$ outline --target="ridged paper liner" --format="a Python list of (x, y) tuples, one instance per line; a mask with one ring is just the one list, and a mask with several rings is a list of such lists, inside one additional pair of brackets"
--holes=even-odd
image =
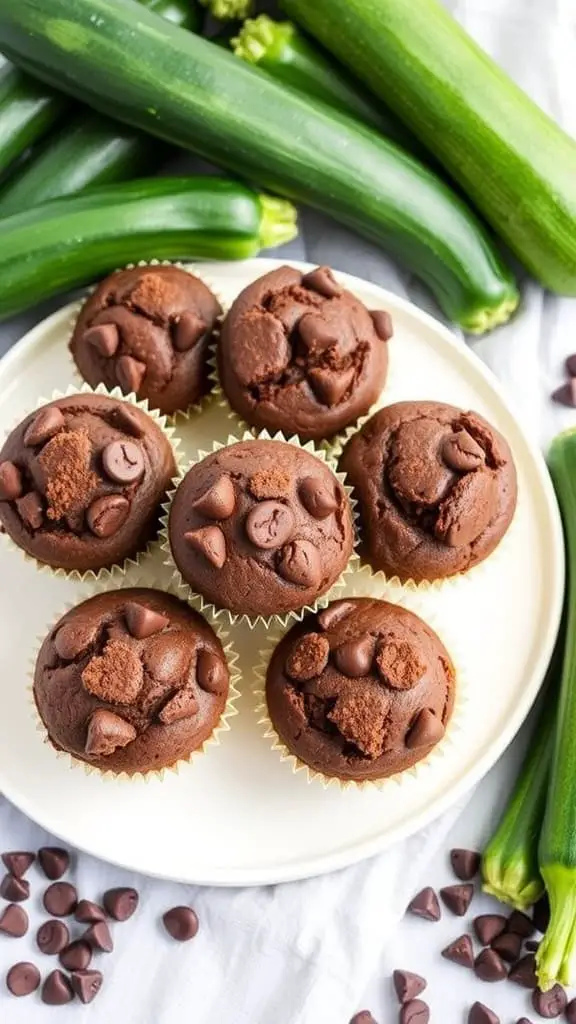
[[(142, 260), (136, 263), (132, 262), (105, 275), (101, 280), (123, 270), (130, 270), (136, 267), (157, 266), (173, 266), (200, 280), (213, 294), (222, 308), (222, 312), (215, 322), (214, 335), (207, 350), (208, 374), (209, 383), (212, 383), (211, 365), (210, 358), (213, 346), (218, 335), (222, 321), (228, 310), (228, 305), (223, 298), (218, 288), (210, 277), (202, 272), (190, 269), (190, 265), (177, 261), (152, 259), (148, 261)], [(70, 343), (80, 314), (84, 306), (101, 282), (88, 287), (83, 298), (73, 304), (70, 316), (69, 327), (69, 333), (66, 340), (66, 345), (69, 359), (72, 366), (72, 373), (76, 381), (84, 383), (84, 379), (77, 366), (70, 349)], [(162, 413), (158, 410), (159, 415), (164, 416), (169, 423), (174, 424), (179, 420), (187, 421), (200, 414), (215, 401), (215, 396), (212, 386), (209, 391), (198, 402), (194, 403), (183, 410), (178, 410), (171, 414)]]
[(222, 646), (230, 674), (229, 693), (225, 707), (213, 731), (200, 746), (172, 765), (158, 769), (131, 774), (102, 769), (87, 763), (67, 752), (54, 748), (35, 701), (33, 688), (36, 663), (42, 645), (47, 635), (65, 614), (86, 600), (98, 594), (118, 590), (141, 588), (161, 591), (182, 600), (176, 584), (153, 579), (149, 581), (138, 576), (130, 579), (123, 579), (120, 585), (95, 585), (87, 589), (74, 601), (67, 602), (51, 620), (43, 634), (37, 637), (35, 652), (30, 664), (28, 692), (37, 732), (42, 734), (44, 743), (50, 747), (56, 757), (67, 762), (69, 769), (83, 769), (86, 775), (97, 775), (107, 782), (131, 782), (135, 780), (148, 781), (153, 778), (162, 780), (167, 772), (178, 774), (181, 767), (189, 764), (206, 753), (207, 748), (220, 745), (222, 735), (230, 730), (230, 719), (239, 714), (235, 704), (240, 695), (237, 685), (240, 681), (240, 673), (237, 665), (238, 655), (228, 634), (217, 621), (191, 602), (194, 610), (202, 614), (217, 636)]
[[(19, 546), (6, 532), (2, 539), (7, 545), (36, 566), (38, 571), (52, 574), (56, 578), (69, 580), (85, 584), (93, 584), (110, 581), (118, 583), (128, 571), (139, 567), (143, 559), (159, 547), (159, 535), (148, 543), (143, 550), (125, 559), (122, 563), (98, 570), (91, 569), (84, 572), (54, 567), (47, 563), (42, 562)], [(179, 450), (181, 442), (175, 435), (174, 427), (167, 425), (167, 418), (155, 410), (149, 409), (147, 400), (138, 400), (134, 393), (125, 396), (118, 387), (110, 391), (102, 384), (93, 389), (85, 383), (78, 387), (71, 385), (65, 391), (55, 390), (50, 397), (38, 399), (35, 409), (24, 412), (5, 435), (6, 439), (31, 411), (37, 411), (47, 404), (60, 399), (78, 395), (93, 394), (111, 398), (133, 405), (148, 415), (162, 432), (169, 442), (173, 452), (178, 473), (180, 473), (183, 457)]]
[[(318, 450), (312, 442), (302, 443), (296, 436), (288, 438), (279, 432), (272, 435), (267, 431), (262, 431), (255, 437), (249, 430), (240, 437), (229, 435), (226, 442), (214, 442), (211, 451), (200, 450), (196, 459), (191, 460), (189, 464), (183, 469), (179, 478), (173, 481), (174, 486), (167, 496), (167, 500), (163, 507), (164, 514), (161, 518), (162, 527), (160, 534), (161, 547), (166, 554), (165, 564), (171, 569), (180, 589), (180, 595), (190, 602), (199, 601), (199, 609), (208, 611), (214, 618), (225, 617), (230, 626), (244, 623), (252, 629), (259, 625), (269, 628), (271, 624), (283, 627), (290, 622), (300, 621), (308, 612), (318, 610), (337, 598), (346, 581), (346, 577), (359, 566), (359, 562), (355, 550), (357, 538), (355, 503), (351, 495), (351, 489), (346, 483), (346, 476), (338, 470), (322, 449)], [(351, 508), (353, 536), (353, 546), (352, 553), (344, 570), (329, 590), (312, 604), (282, 615), (260, 616), (233, 613), (228, 608), (219, 608), (194, 591), (184, 579), (174, 560), (170, 546), (168, 527), (171, 506), (178, 487), (191, 468), (201, 462), (209, 455), (238, 443), (250, 441), (270, 440), (292, 445), (313, 455), (326, 464), (343, 487)]]
[(447, 750), (462, 731), (468, 701), (468, 683), (465, 659), (460, 651), (457, 637), (446, 626), (435, 611), (430, 611), (420, 595), (399, 590), (384, 583), (380, 586), (372, 573), (363, 568), (357, 570), (354, 580), (339, 599), (355, 597), (368, 597), (377, 598), (399, 606), (416, 614), (436, 633), (448, 652), (455, 672), (455, 690), (453, 711), (443, 738), (427, 757), (404, 771), (381, 779), (369, 780), (342, 780), (335, 776), (327, 776), (307, 764), (290, 751), (275, 729), (269, 714), (266, 697), (266, 678), (268, 666), (274, 651), (280, 641), (289, 630), (285, 628), (277, 628), (270, 634), (266, 645), (259, 653), (259, 659), (254, 671), (257, 682), (255, 693), (257, 700), (255, 711), (262, 736), (270, 745), (272, 751), (278, 752), (280, 760), (289, 764), (293, 774), (304, 772), (309, 783), (318, 780), (324, 789), (332, 787), (342, 790), (373, 788), (380, 789), (389, 784), (400, 786), (409, 781), (418, 780), (433, 768), (436, 763), (445, 757)]

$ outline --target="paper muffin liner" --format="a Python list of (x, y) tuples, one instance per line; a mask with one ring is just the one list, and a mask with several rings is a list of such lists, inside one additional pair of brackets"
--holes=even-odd
[(183, 767), (191, 764), (205, 754), (209, 748), (219, 746), (224, 734), (231, 729), (230, 720), (238, 714), (236, 703), (240, 695), (238, 687), (240, 676), (238, 665), (238, 654), (229, 635), (218, 621), (205, 612), (201, 612), (199, 605), (193, 606), (195, 611), (199, 612), (215, 632), (222, 646), (230, 675), (229, 691), (227, 701), (220, 718), (213, 731), (198, 748), (191, 751), (189, 755), (166, 767), (132, 774), (99, 768), (53, 746), (46, 727), (39, 713), (34, 696), (34, 677), (36, 664), (41, 647), (47, 635), (65, 614), (86, 600), (98, 594), (116, 590), (139, 588), (162, 591), (182, 600), (179, 589), (174, 582), (167, 583), (156, 578), (149, 580), (138, 576), (130, 579), (123, 579), (119, 585), (110, 581), (105, 584), (96, 583), (79, 594), (76, 600), (67, 602), (49, 622), (44, 632), (36, 638), (35, 650), (30, 662), (28, 696), (36, 730), (42, 737), (43, 743), (48, 746), (56, 757), (67, 764), (67, 768), (83, 770), (86, 775), (96, 775), (106, 782), (123, 783), (138, 781), (163, 780), (167, 773), (178, 774)]
[(437, 609), (429, 606), (422, 595), (402, 591), (377, 579), (362, 567), (357, 571), (352, 582), (338, 598), (367, 597), (377, 598), (407, 609), (420, 617), (438, 636), (449, 654), (455, 673), (454, 706), (443, 738), (425, 758), (406, 770), (380, 779), (343, 780), (335, 776), (327, 776), (310, 766), (291, 751), (278, 734), (269, 714), (266, 696), (266, 675), (271, 658), (279, 642), (290, 629), (277, 627), (269, 634), (265, 647), (260, 651), (254, 672), (257, 682), (255, 691), (256, 702), (255, 711), (261, 736), (289, 767), (294, 775), (304, 773), (308, 783), (318, 783), (325, 789), (336, 788), (341, 791), (371, 789), (382, 790), (386, 785), (404, 786), (415, 783), (420, 784), (420, 779), (430, 773), (454, 745), (463, 731), (469, 699), (469, 686), (466, 662), (456, 633), (438, 613)]
[[(49, 398), (43, 397), (39, 398), (34, 409), (25, 411), (14, 423), (11, 429), (5, 434), (6, 439), (30, 412), (37, 411), (50, 402), (76, 395), (100, 395), (127, 403), (138, 408), (149, 416), (167, 439), (173, 452), (178, 476), (181, 472), (183, 454), (180, 450), (181, 440), (176, 436), (174, 427), (169, 425), (166, 417), (155, 410), (149, 408), (147, 400), (138, 400), (135, 394), (124, 395), (118, 387), (110, 390), (100, 383), (95, 389), (84, 383), (80, 386), (69, 385), (65, 391), (54, 390)], [(119, 583), (129, 570), (137, 569), (143, 560), (159, 549), (159, 530), (157, 536), (153, 539), (140, 551), (115, 565), (97, 570), (90, 569), (84, 572), (54, 567), (40, 561), (34, 556), (23, 550), (6, 532), (1, 539), (9, 548), (19, 552), (21, 556), (34, 565), (39, 572), (48, 573), (59, 579), (65, 579), (84, 584), (95, 584), (101, 582)]]
[[(312, 442), (302, 443), (296, 436), (287, 437), (280, 432), (271, 435), (268, 431), (261, 431), (256, 436), (247, 430), (241, 436), (229, 435), (226, 442), (214, 441), (210, 451), (200, 450), (196, 458), (190, 461), (182, 470), (172, 489), (168, 494), (161, 519), (160, 544), (166, 555), (165, 564), (170, 568), (179, 587), (180, 596), (192, 603), (199, 602), (198, 607), (217, 619), (222, 618), (231, 626), (245, 623), (251, 630), (261, 625), (268, 629), (272, 625), (283, 627), (291, 622), (300, 621), (308, 612), (318, 610), (337, 598), (349, 575), (359, 567), (359, 561), (355, 550), (358, 537), (356, 525), (356, 505), (346, 481), (346, 475), (340, 472), (324, 451), (316, 448)], [(292, 445), (313, 455), (326, 464), (343, 487), (351, 507), (353, 535), (353, 549), (347, 564), (339, 577), (327, 592), (312, 603), (283, 615), (255, 616), (234, 613), (225, 607), (219, 608), (196, 592), (184, 579), (174, 560), (170, 546), (168, 527), (171, 507), (178, 487), (188, 472), (210, 454), (244, 441), (271, 440)]]
[[(224, 299), (218, 285), (211, 276), (181, 261), (152, 259), (129, 263), (122, 267), (118, 267), (105, 276), (125, 270), (130, 270), (136, 267), (159, 266), (173, 266), (197, 278), (210, 289), (222, 308), (222, 312), (216, 321), (213, 339), (217, 338), (222, 321), (228, 310), (229, 305)], [(165, 416), (167, 422), (174, 425), (180, 420), (188, 421), (201, 413), (214, 402), (215, 398), (212, 386), (212, 380), (210, 356), (215, 341), (211, 340), (207, 355), (209, 364), (208, 369), (208, 377), (210, 389), (198, 402), (192, 404), (185, 409), (168, 414), (155, 410), (161, 416)], [(66, 346), (72, 374), (79, 386), (85, 382), (83, 377), (78, 368), (70, 350), (70, 343), (80, 314), (84, 306), (99, 285), (100, 281), (87, 288), (83, 297), (73, 304), (70, 314), (69, 325), (66, 341)]]

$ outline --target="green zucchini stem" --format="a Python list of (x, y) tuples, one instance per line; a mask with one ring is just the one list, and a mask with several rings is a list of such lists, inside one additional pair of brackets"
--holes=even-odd
[(273, 57), (281, 52), (283, 47), (294, 35), (295, 29), (291, 22), (276, 22), (264, 13), (256, 18), (250, 18), (245, 21), (236, 37), (231, 40), (231, 44), (234, 54), (246, 62), (256, 64), (266, 57)]
[(557, 864), (542, 866), (542, 871), (550, 903), (550, 923), (537, 954), (537, 972), (539, 987), (545, 992), (557, 983), (572, 987), (576, 978), (576, 868)]
[(269, 248), (282, 245), (297, 237), (298, 231), (297, 211), (293, 204), (287, 200), (282, 199), (265, 194), (259, 194), (261, 209), (261, 220), (259, 238), (260, 248)]
[(513, 285), (510, 295), (502, 301), (498, 307), (487, 310), (483, 309), (477, 311), (471, 316), (463, 316), (460, 320), (460, 324), (466, 332), (475, 335), (481, 335), (508, 322), (519, 305), (520, 297), (519, 293)]
[(253, 0), (200, 0), (201, 4), (207, 8), (213, 16), (219, 20), (238, 20), (247, 18), (252, 13), (253, 5)]

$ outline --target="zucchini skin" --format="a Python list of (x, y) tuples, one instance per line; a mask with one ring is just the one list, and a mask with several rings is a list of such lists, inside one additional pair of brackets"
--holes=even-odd
[(547, 289), (567, 295), (576, 295), (576, 143), (523, 92), (493, 60), (469, 36), (438, 0), (303, 0), (282, 0), (282, 8), (361, 78), (375, 94), (384, 100), (442, 163), (524, 265)]
[(0, 7), (0, 48), (43, 80), (60, 85), (77, 98), (132, 125), (194, 151), (224, 167), (281, 195), (320, 208), (385, 247), (430, 287), (447, 317), (478, 333), (507, 320), (519, 300), (514, 280), (484, 228), (460, 198), (431, 172), (393, 144), (341, 114), (281, 86), (212, 43), (167, 24), (131, 0), (2, 0)]
[(52, 128), (71, 106), (70, 100), (66, 96), (61, 95), (7, 63), (0, 70), (0, 175), (4, 174), (18, 158)]

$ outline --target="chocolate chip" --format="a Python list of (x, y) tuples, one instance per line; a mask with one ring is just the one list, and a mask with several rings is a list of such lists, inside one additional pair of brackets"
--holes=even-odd
[(323, 520), (338, 509), (339, 503), (333, 486), (329, 487), (326, 482), (314, 477), (306, 477), (301, 481), (298, 491), (300, 500), (305, 508), (315, 519)]
[(477, 977), (486, 982), (492, 983), (500, 981), (506, 977), (506, 968), (503, 961), (494, 950), (487, 948), (482, 951), (476, 959), (474, 966), (474, 970)]
[(568, 1003), (565, 1013), (565, 1018), (568, 1024), (576, 1024), (576, 998)]
[(547, 895), (544, 895), (535, 905), (533, 909), (533, 923), (538, 932), (543, 934), (547, 931), (550, 921), (550, 907)]
[(37, 491), (31, 491), (16, 501), (16, 506), (18, 513), (25, 524), (32, 530), (37, 530), (41, 528), (44, 516), (43, 511), (43, 502)]
[(317, 620), (318, 624), (323, 630), (327, 631), (331, 629), (338, 623), (354, 611), (354, 605), (351, 601), (341, 600), (330, 603), (327, 607), (317, 614)]
[(525, 943), (525, 947), (526, 951), (531, 952), (537, 952), (540, 944), (538, 941), (532, 940), (527, 940)]
[(103, 976), (101, 972), (96, 970), (78, 970), (71, 974), (70, 981), (73, 990), (76, 995), (83, 1004), (88, 1004), (92, 1002), (98, 994), (102, 986), (103, 980)]
[(217, 695), (225, 692), (228, 682), (228, 671), (222, 659), (216, 655), (206, 650), (201, 650), (198, 655), (196, 670), (196, 678), (199, 686), (206, 692)]
[(369, 636), (347, 642), (336, 649), (333, 653), (334, 662), (339, 672), (350, 678), (359, 678), (367, 676), (372, 669), (374, 654), (374, 638)]
[(69, 868), (70, 858), (68, 851), (62, 848), (54, 847), (44, 847), (39, 849), (38, 854), (38, 860), (44, 874), (49, 880), (54, 881), (60, 879)]
[(13, 851), (6, 852), (1, 855), (2, 860), (9, 873), (18, 878), (22, 878), (23, 876), (35, 860), (35, 854), (30, 852)]
[(249, 540), (257, 547), (264, 550), (276, 549), (282, 546), (292, 538), (295, 528), (295, 523), (293, 513), (286, 505), (271, 500), (260, 503), (251, 509), (246, 518), (245, 529)]
[(355, 377), (356, 369), (352, 366), (345, 370), (337, 371), (327, 368), (314, 368), (310, 370), (308, 375), (311, 386), (315, 394), (323, 404), (332, 407), (338, 404), (344, 397), (348, 391)]
[(320, 675), (325, 669), (329, 659), (330, 649), (327, 638), (317, 633), (309, 633), (301, 637), (296, 643), (286, 660), (285, 671), (289, 677), (299, 682), (308, 681)]
[(546, 992), (536, 989), (532, 995), (532, 1001), (535, 1011), (542, 1017), (546, 1019), (556, 1018), (562, 1014), (567, 1005), (567, 997), (563, 988), (558, 983)]
[(138, 906), (139, 898), (138, 893), (134, 888), (128, 887), (119, 887), (105, 891), (103, 898), (103, 903), (106, 910), (110, 917), (119, 922), (123, 922), (129, 919), (135, 912)]
[(520, 959), (512, 968), (509, 973), (508, 977), (510, 981), (529, 989), (533, 989), (537, 986), (536, 963), (534, 954), (530, 953)]
[(131, 484), (141, 479), (145, 470), (144, 458), (141, 447), (133, 441), (121, 440), (110, 442), (102, 451), (102, 465), (107, 476), (115, 482), (121, 484)]
[(20, 906), (13, 904), (9, 904), (0, 915), (0, 933), (4, 934), (9, 937), (19, 938), (25, 935), (28, 931), (29, 921), (26, 911)]
[(146, 639), (154, 634), (159, 632), (169, 625), (169, 618), (141, 604), (134, 602), (128, 602), (125, 607), (125, 617), (129, 632), (135, 638), (139, 640)]
[(494, 939), (505, 931), (507, 924), (507, 918), (502, 915), (490, 914), (477, 916), (473, 923), (474, 930), (479, 941), (485, 946), (489, 945)]
[(184, 311), (179, 317), (175, 325), (173, 333), (173, 340), (174, 348), (181, 353), (192, 349), (206, 331), (207, 327), (205, 323), (198, 315), (191, 311)]
[(328, 298), (332, 298), (338, 296), (342, 293), (342, 289), (336, 281), (330, 268), (326, 266), (321, 266), (303, 276), (302, 281), (303, 287), (313, 290)]
[(333, 326), (323, 318), (321, 311), (312, 311), (303, 315), (298, 322), (298, 334), (301, 341), (308, 352), (308, 359), (315, 358), (328, 349), (336, 345), (338, 340)]
[(525, 938), (531, 938), (535, 932), (535, 927), (533, 921), (525, 914), (516, 910), (508, 917), (507, 930)]
[(199, 705), (192, 688), (183, 688), (171, 697), (158, 713), (159, 720), (165, 725), (170, 725), (175, 722), (195, 716), (198, 713)]
[(117, 533), (125, 523), (130, 511), (130, 503), (124, 496), (111, 494), (95, 499), (87, 510), (86, 517), (89, 528), (98, 538), (107, 538)]
[(112, 952), (114, 945), (110, 931), (105, 921), (99, 921), (90, 926), (84, 934), (83, 939), (95, 950), (102, 952)]
[(102, 708), (98, 708), (92, 714), (88, 724), (85, 752), (89, 755), (108, 756), (114, 752), (117, 748), (126, 746), (136, 738), (137, 733), (134, 727), (119, 716)]
[(444, 727), (441, 721), (431, 709), (423, 709), (418, 715), (412, 725), (406, 737), (405, 742), (408, 749), (415, 749), (433, 746), (437, 744), (444, 737), (445, 731)]
[(77, 892), (75, 888), (71, 883), (65, 882), (55, 882), (46, 889), (43, 898), (43, 904), (47, 912), (55, 917), (64, 917), (73, 913), (77, 903)]
[(191, 506), (201, 515), (209, 519), (217, 521), (225, 520), (233, 514), (236, 504), (236, 499), (234, 485), (230, 477), (223, 473)]
[(177, 906), (167, 911), (162, 918), (164, 926), (171, 937), (178, 941), (187, 941), (193, 938), (197, 934), (199, 926), (198, 918), (194, 910), (185, 906)]
[(21, 497), (23, 489), (22, 477), (19, 469), (12, 461), (5, 461), (0, 464), (0, 501), (13, 501)]
[(47, 1005), (52, 1005), (57, 1006), (64, 1005), (72, 1001), (74, 997), (72, 986), (67, 976), (61, 970), (55, 970), (47, 976), (42, 987), (41, 997), (43, 1002)]
[(128, 355), (123, 355), (117, 359), (115, 368), (116, 378), (124, 394), (137, 393), (141, 386), (147, 370), (146, 364), (139, 361)]
[(393, 971), (393, 982), (397, 997), (400, 1003), (405, 1003), (414, 999), (422, 993), (427, 988), (427, 981), (421, 976), (412, 972), (398, 970)]
[(465, 967), (470, 968), (474, 965), (474, 954), (472, 941), (469, 935), (464, 934), (443, 950), (441, 955), (446, 959), (454, 963)]
[(372, 310), (370, 314), (377, 336), (383, 341), (388, 341), (393, 335), (393, 322), (390, 313), (384, 310)]
[(30, 884), (27, 880), (15, 877), (11, 874), (6, 874), (0, 884), (0, 896), (7, 901), (14, 903), (18, 903), (27, 900), (30, 894)]
[(437, 896), (434, 890), (430, 887), (426, 887), (412, 899), (408, 906), (407, 911), (426, 920), (433, 922), (437, 922), (441, 917), (441, 911)]
[(401, 1008), (399, 1016), (400, 1024), (428, 1024), (430, 1017), (430, 1010), (427, 1004), (423, 1000), (416, 999), (404, 1004)]
[(85, 970), (89, 965), (92, 958), (92, 948), (86, 941), (79, 939), (69, 944), (61, 951), (59, 959), (62, 966), (68, 971)]
[(485, 454), (482, 448), (464, 428), (456, 430), (444, 440), (441, 450), (442, 459), (449, 468), (462, 473), (472, 471), (485, 464)]
[(221, 529), (216, 526), (206, 526), (199, 529), (185, 533), (184, 538), (186, 542), (201, 554), (213, 565), (218, 569), (221, 569), (225, 563), (227, 555), (226, 550), (226, 543), (224, 535)]
[(440, 890), (440, 895), (445, 905), (451, 912), (457, 916), (463, 916), (466, 914), (474, 895), (474, 886), (471, 884), (461, 884), (445, 887)]
[(32, 421), (26, 430), (24, 435), (23, 442), (26, 447), (31, 447), (43, 444), (62, 430), (65, 425), (65, 420), (63, 414), (57, 406), (48, 406), (41, 410)]
[(80, 900), (75, 910), (74, 916), (77, 921), (83, 923), (94, 923), (105, 920), (105, 914), (103, 909), (94, 902), (86, 900)]
[(118, 328), (114, 323), (107, 323), (94, 326), (88, 329), (81, 338), (83, 342), (94, 347), (99, 354), (105, 358), (110, 358), (115, 354), (118, 348), (120, 339)]
[(144, 435), (144, 428), (139, 416), (138, 412), (127, 403), (121, 401), (117, 406), (113, 412), (113, 418), (118, 428), (133, 437), (140, 438)]
[(59, 658), (65, 661), (72, 661), (87, 650), (96, 639), (97, 627), (93, 622), (73, 620), (64, 623), (58, 630), (53, 639), (54, 645)]
[(62, 921), (56, 920), (48, 920), (41, 925), (36, 934), (36, 942), (41, 952), (47, 955), (59, 954), (70, 943), (70, 937), (68, 928)]
[(500, 1024), (500, 1019), (490, 1008), (479, 1002), (475, 1002), (469, 1011), (468, 1020), (468, 1024)]
[(281, 551), (277, 566), (279, 574), (289, 582), (305, 587), (315, 587), (320, 583), (322, 575), (319, 553), (317, 549), (310, 541), (298, 539), (286, 545)]
[(481, 855), (474, 851), (456, 848), (451, 850), (450, 854), (450, 858), (452, 869), (457, 878), (464, 882), (469, 882), (478, 874), (481, 862)]
[(348, 1024), (377, 1024), (376, 1020), (369, 1011), (363, 1010), (353, 1016)]
[(20, 962), (11, 967), (7, 974), (6, 981), (7, 988), (12, 995), (18, 997), (22, 997), (30, 994), (37, 990), (40, 984), (41, 977), (38, 969), (34, 964), (27, 962)]
[(557, 388), (551, 395), (553, 401), (571, 408), (576, 407), (576, 379), (572, 378), (570, 381)]
[(507, 932), (496, 937), (491, 943), (491, 948), (495, 950), (504, 960), (510, 963), (514, 963), (518, 960), (522, 947), (523, 940), (521, 936), (511, 932)]
[(531, 1024), (531, 1021), (524, 1017), (522, 1017), (515, 1023), (518, 1024)]

